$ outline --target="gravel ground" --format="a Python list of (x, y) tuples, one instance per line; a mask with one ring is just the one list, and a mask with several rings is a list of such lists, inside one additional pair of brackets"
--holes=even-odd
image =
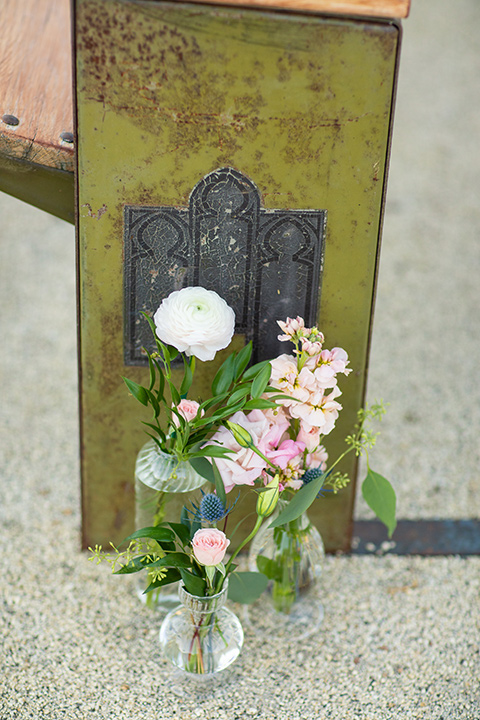
[[(2, 552), (0, 558), (0, 634), (3, 646), (0, 677), (0, 719), (149, 720), (166, 718), (232, 720), (317, 720), (480, 719), (480, 558), (375, 556), (327, 557), (322, 592), (326, 613), (321, 633), (305, 640), (279, 636), (273, 621), (265, 637), (246, 625), (246, 643), (238, 662), (215, 682), (185, 682), (169, 670), (158, 649), (158, 619), (136, 601), (131, 578), (114, 578), (106, 567), (93, 565), (79, 550), (80, 519), (76, 371), (74, 233), (71, 226), (0, 194), (0, 312), (4, 341), (0, 354), (0, 452)], [(480, 12), (478, 0), (414, 0), (411, 16), (406, 22), (368, 395), (391, 402), (373, 464), (396, 482), (400, 517), (479, 517), (479, 467), (480, 387), (476, 382), (480, 315), (477, 310), (480, 224), (480, 166), (475, 151), (480, 129), (478, 86), (480, 59), (476, 34)], [(359, 499), (356, 516), (371, 517)]]

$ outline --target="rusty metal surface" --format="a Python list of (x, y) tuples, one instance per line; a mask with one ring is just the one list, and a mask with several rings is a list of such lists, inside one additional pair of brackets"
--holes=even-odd
[(464, 556), (480, 554), (480, 520), (474, 519), (434, 519), (432, 520), (400, 520), (391, 539), (388, 539), (385, 527), (377, 521), (356, 521), (354, 525), (352, 546), (354, 554), (391, 554), (408, 555), (412, 554), (425, 555), (460, 555)]
[[(398, 26), (388, 22), (369, 22), (296, 15), (169, 2), (128, 2), (120, 0), (76, 0), (75, 11), (78, 137), (78, 227), (83, 504), (85, 544), (118, 539), (129, 531), (133, 516), (133, 468), (136, 455), (145, 438), (140, 423), (139, 407), (126, 393), (119, 379), (123, 374), (145, 383), (145, 369), (124, 366), (124, 215), (126, 206), (185, 208), (194, 186), (215, 169), (228, 167), (255, 181), (265, 210), (299, 213), (303, 209), (328, 212), (319, 324), (329, 345), (347, 348), (354, 371), (342, 385), (344, 409), (327, 446), (333, 457), (342, 451), (364, 394), (399, 36)], [(329, 548), (348, 548), (354, 492), (354, 483), (348, 490), (318, 504), (312, 512)], [(212, 376), (222, 356), (201, 366), (191, 394), (207, 395)], [(342, 468), (355, 475), (354, 458)], [(242, 346), (244, 335), (236, 335), (236, 347)], [(266, 331), (276, 334), (274, 325)]]

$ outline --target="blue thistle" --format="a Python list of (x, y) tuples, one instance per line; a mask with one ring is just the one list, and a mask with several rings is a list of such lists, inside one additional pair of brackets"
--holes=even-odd
[(307, 469), (301, 478), (305, 485), (321, 476), (325, 472), (319, 467)]
[[(301, 478), (304, 484), (305, 485), (320, 477), (320, 476), (324, 474), (328, 475), (329, 473), (326, 471), (322, 471), (320, 467), (315, 468), (311, 468), (306, 471)], [(324, 496), (324, 493), (333, 492), (333, 488), (328, 488), (322, 487), (316, 497), (319, 498)]]
[(227, 516), (231, 511), (238, 500), (238, 496), (234, 503), (228, 509), (224, 504), (220, 498), (214, 493), (206, 493), (201, 489), (202, 497), (198, 506), (192, 502), (193, 511), (187, 510), (193, 514), (195, 520), (202, 522), (207, 522), (213, 524), (218, 522)]
[(203, 494), (200, 504), (199, 511), (202, 519), (208, 522), (217, 522), (224, 517), (224, 515), (226, 508), (218, 496), (213, 493)]

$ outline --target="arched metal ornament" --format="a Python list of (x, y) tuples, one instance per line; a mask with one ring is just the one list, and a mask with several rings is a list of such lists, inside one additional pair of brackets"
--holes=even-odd
[(276, 320), (301, 315), (309, 326), (316, 324), (320, 291), (326, 214), (326, 210), (267, 210), (261, 207), (260, 194), (253, 181), (234, 168), (226, 167), (207, 174), (193, 189), (188, 207), (159, 207), (126, 205), (124, 210), (125, 350), (125, 365), (147, 365), (144, 348), (152, 348), (152, 337), (147, 323), (140, 320), (142, 311), (152, 315), (162, 298), (183, 287), (200, 285), (217, 292), (234, 309), (236, 316), (236, 332), (253, 341), (254, 361), (272, 358), (284, 351), (285, 346), (277, 340)]

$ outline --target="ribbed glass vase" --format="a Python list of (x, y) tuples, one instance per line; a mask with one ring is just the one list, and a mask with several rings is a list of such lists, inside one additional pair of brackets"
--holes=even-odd
[(182, 604), (166, 616), (160, 628), (159, 639), (163, 654), (174, 666), (189, 674), (207, 676), (220, 672), (234, 662), (240, 653), (243, 643), (243, 629), (237, 616), (230, 610), (224, 607), (227, 598), (228, 580), (220, 593), (210, 597), (198, 597), (187, 592), (182, 585), (179, 589), (179, 599)]
[[(178, 461), (176, 457), (162, 451), (154, 441), (150, 440), (142, 448), (137, 457), (135, 469), (135, 529), (154, 526), (164, 521), (179, 522), (181, 510), (187, 499), (187, 494), (199, 489), (206, 481), (204, 477), (198, 474), (188, 461)], [(178, 583), (168, 585), (145, 594), (144, 591), (148, 584), (144, 577), (140, 577), (137, 587), (138, 597), (151, 608), (167, 612), (178, 604)]]

